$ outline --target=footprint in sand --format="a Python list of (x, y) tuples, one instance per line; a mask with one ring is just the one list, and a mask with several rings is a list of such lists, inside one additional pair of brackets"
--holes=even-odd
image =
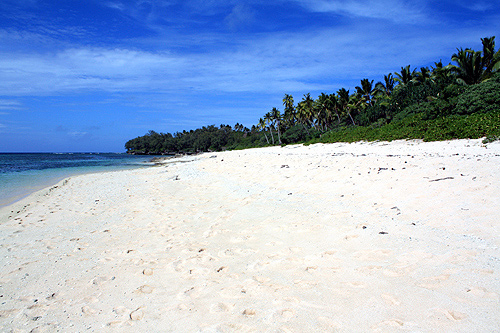
[(402, 275), (403, 274), (396, 271), (388, 269), (384, 269), (382, 272), (383, 275), (389, 277), (397, 277)]
[(341, 324), (334, 320), (330, 318), (322, 316), (321, 316), (317, 318), (317, 320), (324, 329), (329, 332), (334, 331), (335, 331), (342, 328)]
[(113, 307), (113, 312), (118, 315), (122, 315), (129, 312), (130, 310), (123, 306), (118, 306), (114, 308)]
[(376, 250), (363, 250), (355, 252), (353, 255), (356, 258), (363, 261), (370, 261), (381, 260), (385, 259), (392, 254), (392, 251), (387, 249), (380, 249)]
[(108, 321), (107, 326), (112, 327), (119, 327), (124, 323), (121, 321), (112, 321), (110, 322), (109, 323)]
[(210, 307), (210, 311), (211, 313), (230, 312), (233, 310), (234, 306), (234, 304), (232, 304), (225, 302), (218, 302), (220, 303), (212, 304)]
[(194, 286), (178, 294), (178, 298), (184, 299), (182, 298), (188, 297), (194, 299), (199, 298), (203, 293), (204, 287)]
[(350, 240), (358, 238), (360, 236), (357, 234), (349, 234), (351, 235), (347, 235), (343, 238), (346, 240)]
[(442, 274), (438, 276), (429, 277), (422, 279), (418, 284), (417, 282), (417, 286), (422, 287), (428, 289), (435, 289), (440, 287), (442, 282), (448, 280), (450, 275), (448, 274)]
[(16, 313), (20, 311), (17, 309), (8, 309), (6, 310), (0, 310), (0, 318), (7, 318)]
[(390, 319), (381, 322), (371, 327), (375, 332), (384, 332), (388, 330), (388, 327), (400, 328), (404, 326), (404, 322), (402, 320), (396, 319)]
[(144, 317), (144, 312), (141, 307), (131, 312), (129, 316), (131, 320), (136, 321), (142, 320)]
[(291, 319), (295, 316), (295, 311), (292, 309), (284, 309), (280, 311), (280, 314), (283, 320), (287, 321)]
[(363, 274), (369, 275), (379, 271), (382, 269), (382, 266), (374, 265), (370, 265), (368, 266), (363, 266), (356, 269), (356, 271), (357, 271)]
[(242, 236), (232, 237), (230, 240), (231, 243), (239, 243), (244, 242), (252, 238), (251, 236), (245, 235), (246, 236)]
[(240, 288), (225, 288), (227, 289), (223, 289), (219, 292), (219, 296), (222, 298), (227, 299), (240, 299), (245, 297), (246, 293)]
[(219, 257), (226, 257), (245, 256), (256, 252), (255, 250), (238, 248), (231, 248), (221, 251), (219, 251), (218, 254)]
[(115, 277), (113, 276), (100, 276), (95, 278), (90, 282), (94, 285), (95, 285), (99, 286), (107, 282), (115, 279)]
[(441, 320), (445, 318), (450, 321), (454, 321), (453, 322), (462, 320), (467, 318), (467, 315), (458, 311), (446, 309), (438, 308), (439, 309), (434, 309), (434, 313), (430, 316), (440, 320)]
[(135, 290), (139, 293), (145, 294), (149, 294), (153, 293), (154, 288), (148, 285), (143, 285), (136, 289), (138, 290)]
[(468, 294), (476, 297), (485, 298), (489, 298), (498, 299), (499, 297), (498, 293), (489, 291), (485, 288), (479, 287), (471, 287), (473, 288), (468, 288), (466, 291)]
[(320, 282), (316, 281), (312, 281), (298, 280), (294, 280), (294, 284), (299, 287), (307, 289), (310, 288), (314, 288)]
[(83, 306), (82, 308), (82, 312), (87, 315), (92, 315), (96, 313), (96, 310), (88, 306)]
[(261, 283), (265, 283), (270, 281), (271, 279), (267, 277), (258, 275), (259, 276), (254, 276), (253, 279), (258, 282)]
[(400, 305), (401, 303), (394, 295), (388, 294), (381, 294), (381, 296), (387, 304), (392, 305)]

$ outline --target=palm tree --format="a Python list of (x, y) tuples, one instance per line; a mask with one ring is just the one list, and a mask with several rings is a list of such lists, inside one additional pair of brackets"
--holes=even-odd
[(338, 105), (341, 113), (348, 115), (353, 125), (356, 125), (350, 111), (351, 111), (350, 106), (350, 99), (349, 90), (344, 89), (346, 88), (342, 88), (337, 91), (338, 101)]
[(283, 99), (284, 111), (283, 119), (285, 123), (285, 127), (291, 127), (295, 125), (296, 119), (296, 111), (294, 105), (294, 100), (292, 95), (286, 94), (285, 95)]
[(443, 66), (443, 64), (441, 60), (439, 62), (435, 62), (435, 67), (432, 67), (432, 71), (431, 78), (434, 81), (442, 80), (446, 80), (451, 76), (451, 72), (453, 67), (454, 66), (450, 64), (446, 66)]
[(269, 112), (265, 114), (264, 119), (267, 122), (269, 130), (271, 134), (272, 139), (272, 143), (274, 146), (275, 142), (274, 137), (272, 130), (273, 124), (273, 117), (271, 113), (272, 112)]
[(432, 77), (431, 72), (428, 67), (421, 67), (420, 71), (415, 73), (415, 76), (414, 81), (419, 83), (423, 83), (427, 80), (431, 79), (432, 81)]
[(483, 51), (475, 51), (471, 49), (457, 49), (457, 53), (452, 55), (452, 59), (457, 65), (453, 66), (453, 71), (457, 76), (457, 81), (462, 84), (476, 84), (489, 79), (496, 72), (500, 69), (500, 50), (495, 52), (495, 37), (491, 37), (487, 38), (482, 38)]
[(350, 118), (354, 125), (355, 125), (354, 118), (353, 120), (352, 113), (356, 111), (359, 113), (365, 109), (368, 105), (365, 99), (361, 94), (357, 93), (356, 93), (349, 96), (348, 109)]
[(373, 81), (374, 80), (370, 81), (367, 79), (362, 79), (361, 82), (361, 86), (357, 86), (355, 87), (357, 94), (359, 94), (367, 104), (372, 105), (373, 105), (372, 97), (375, 92), (375, 90), (373, 87)]
[(411, 72), (410, 69), (410, 65), (405, 66), (407, 67), (401, 67), (401, 71), (400, 73), (396, 72), (394, 73), (396, 76), (395, 81), (397, 82), (401, 85), (405, 85), (411, 82), (413, 82), (413, 80), (415, 76), (415, 71), (417, 70), (413, 69)]
[(376, 95), (381, 94), (385, 96), (390, 96), (395, 86), (395, 81), (392, 75), (392, 73), (387, 74), (389, 75), (384, 75), (384, 83), (381, 82), (377, 82), (375, 86), (376, 94), (375, 92)]
[(268, 145), (269, 143), (269, 141), (267, 136), (265, 132), (266, 127), (266, 123), (264, 119), (262, 118), (259, 119), (258, 127), (262, 130), (263, 130), (267, 143)]
[(306, 93), (308, 94), (304, 94), (302, 101), (298, 103), (297, 108), (297, 116), (298, 120), (302, 123), (304, 127), (307, 130), (306, 124), (310, 126), (312, 122), (313, 118), (313, 104), (314, 102), (310, 96), (310, 93)]
[(500, 69), (500, 49), (495, 53), (495, 36), (491, 37), (481, 38), (482, 43), (483, 47), (483, 56), (482, 63), (484, 68), (486, 72), (491, 74)]
[(282, 118), (280, 112), (277, 108), (273, 107), (273, 108), (271, 111), (271, 115), (273, 120), (273, 124), (277, 124), (276, 125), (278, 136), (278, 143), (281, 144), (280, 130), (281, 120)]
[(234, 126), (234, 131), (240, 132), (238, 131), (243, 131), (244, 126), (242, 124), (236, 123)]
[(476, 84), (482, 82), (485, 78), (485, 73), (482, 60), (481, 51), (475, 51), (471, 49), (457, 49), (458, 52), (452, 55), (452, 60), (458, 64), (452, 68), (457, 76), (457, 82), (461, 84), (467, 85)]
[[(333, 111), (334, 113), (336, 99), (334, 94), (328, 95), (323, 92), (314, 103), (314, 107), (316, 120), (319, 127), (324, 131), (328, 128), (332, 121), (333, 117)], [(333, 95), (333, 99), (332, 96)]]
[(339, 125), (341, 122), (341, 113), (339, 99), (333, 92), (329, 97), (332, 104), (333, 109), (337, 118)]

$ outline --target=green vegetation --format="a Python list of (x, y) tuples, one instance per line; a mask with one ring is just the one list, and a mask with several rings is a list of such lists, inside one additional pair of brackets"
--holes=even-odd
[(308, 92), (295, 106), (294, 98), (286, 93), (283, 99), (284, 113), (275, 107), (267, 113), (250, 130), (239, 123), (233, 127), (226, 125), (204, 127), (200, 129), (169, 134), (150, 132), (143, 136), (128, 141), (125, 146), (128, 152), (142, 154), (184, 153), (240, 149), (278, 144), (343, 142), (408, 139), (422, 139), (428, 141), (486, 137), (485, 142), (500, 139), (500, 51), (495, 51), (495, 37), (482, 38), (483, 50), (459, 49), (451, 58), (452, 62), (446, 66), (437, 61), (433, 68), (422, 67), (418, 71), (409, 65), (392, 74), (385, 75), (383, 81), (373, 84), (374, 80), (362, 79), (353, 93), (343, 87), (335, 93), (323, 93), (314, 100)]

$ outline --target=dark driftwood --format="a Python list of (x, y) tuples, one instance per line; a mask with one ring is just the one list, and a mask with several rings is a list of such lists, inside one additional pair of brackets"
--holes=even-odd
[(437, 179), (431, 180), (428, 181), (430, 182), (440, 181), (443, 180), (454, 179), (454, 177), (446, 177), (444, 178)]

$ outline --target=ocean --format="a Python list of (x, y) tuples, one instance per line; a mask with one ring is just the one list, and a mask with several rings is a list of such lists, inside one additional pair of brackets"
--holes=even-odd
[(108, 153), (0, 153), (0, 207), (6, 206), (19, 200), (34, 192), (55, 184), (64, 178), (80, 174), (136, 168), (144, 167), (152, 165), (151, 160), (154, 156), (146, 156)]

